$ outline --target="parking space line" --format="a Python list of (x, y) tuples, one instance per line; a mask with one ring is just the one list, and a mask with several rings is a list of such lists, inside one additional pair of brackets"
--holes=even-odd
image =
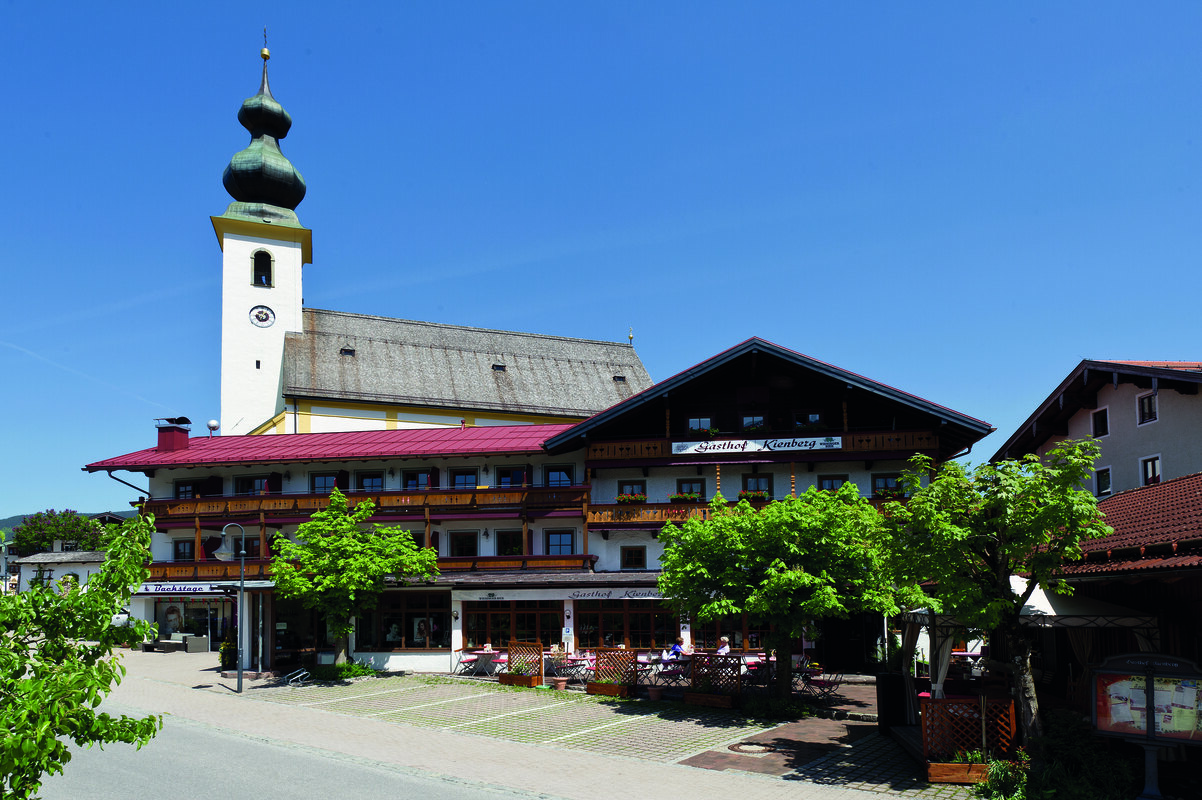
[(414, 686), (412, 687), (405, 687), (377, 692), (323, 700), (296, 704), (300, 706), (309, 707), (324, 704), (340, 702), (384, 695), (388, 694), (414, 690), (421, 687)]
[(472, 720), (444, 727), (443, 730), (449, 730), (461, 726), (478, 724), (510, 716), (529, 713), (553, 708), (559, 706), (565, 705), (575, 701), (562, 701), (560, 702), (543, 706), (539, 706), (508, 712), (490, 717)]
[(646, 715), (639, 715), (598, 726), (588, 729), (544, 740), (540, 743), (548, 743), (570, 738), (632, 722), (644, 719)]
[(439, 701), (400, 708), (363, 715), (367, 717), (381, 716), (387, 714), (391, 714), (405, 712), (412, 710), (446, 704), (456, 702), (460, 700), (472, 699), (482, 697), (494, 696), (494, 692), (488, 692), (475, 695), (470, 695)]

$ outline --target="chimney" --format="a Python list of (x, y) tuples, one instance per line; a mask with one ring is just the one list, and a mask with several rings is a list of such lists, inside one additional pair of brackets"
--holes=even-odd
[(189, 443), (190, 420), (186, 417), (156, 419), (156, 427), (158, 431), (158, 437), (157, 452), (169, 452), (188, 449)]

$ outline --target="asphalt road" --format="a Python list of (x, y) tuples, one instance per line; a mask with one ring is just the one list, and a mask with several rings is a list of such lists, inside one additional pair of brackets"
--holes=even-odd
[(331, 797), (403, 797), (407, 800), (505, 800), (536, 797), (552, 799), (553, 795), (535, 795), (425, 773), (365, 759), (359, 759), (297, 745), (283, 745), (173, 717), (166, 717), (164, 729), (141, 751), (123, 743), (77, 750), (62, 775), (48, 777), (39, 796), (45, 800), (144, 800), (155, 797), (172, 797), (190, 800), (235, 800), (242, 797), (257, 800), (290, 800)]

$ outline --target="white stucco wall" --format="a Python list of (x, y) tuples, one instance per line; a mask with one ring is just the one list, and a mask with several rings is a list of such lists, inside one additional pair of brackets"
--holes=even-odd
[[(247, 433), (283, 409), (281, 380), (284, 336), (288, 332), (302, 331), (301, 244), (226, 233), (223, 240), (221, 403), (221, 425), (224, 434)], [(273, 284), (268, 287), (253, 285), (253, 255), (258, 250), (267, 250), (273, 257)], [(257, 327), (250, 322), (250, 309), (261, 305), (269, 307), (275, 313), (275, 322), (269, 327)]]

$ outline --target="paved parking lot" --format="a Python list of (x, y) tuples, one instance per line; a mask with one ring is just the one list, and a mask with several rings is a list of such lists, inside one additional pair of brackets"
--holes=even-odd
[[(564, 761), (552, 753), (577, 754), (573, 759), (613, 759), (623, 773), (652, 775), (654, 763), (666, 768), (697, 767), (695, 783), (703, 774), (756, 777), (747, 797), (863, 797), (865, 792), (882, 796), (962, 800), (971, 796), (966, 787), (925, 784), (919, 765), (869, 722), (813, 718), (782, 724), (749, 719), (736, 711), (689, 706), (677, 701), (615, 700), (571, 692), (503, 687), (492, 682), (431, 675), (407, 675), (291, 687), (265, 681), (247, 681), (243, 696), (233, 694), (234, 680), (221, 678), (209, 654), (127, 654), (132, 681), (141, 682), (141, 691), (165, 698), (169, 683), (188, 695), (171, 695), (179, 713), (201, 718), (220, 709), (228, 720), (232, 712), (250, 728), (276, 731), (303, 724), (312, 736), (360, 737), (370, 750), (389, 738), (414, 742), (411, 731), (427, 731), (423, 744), (431, 746), (449, 736), (483, 737), (498, 759), (508, 746), (544, 748), (549, 762)], [(875, 698), (874, 686), (849, 686), (841, 702), (845, 710), (870, 711)], [(146, 708), (135, 685), (117, 692)], [(760, 782), (765, 779), (776, 780), (779, 792)], [(540, 760), (527, 749), (523, 758)], [(212, 697), (210, 710), (203, 697)]]

